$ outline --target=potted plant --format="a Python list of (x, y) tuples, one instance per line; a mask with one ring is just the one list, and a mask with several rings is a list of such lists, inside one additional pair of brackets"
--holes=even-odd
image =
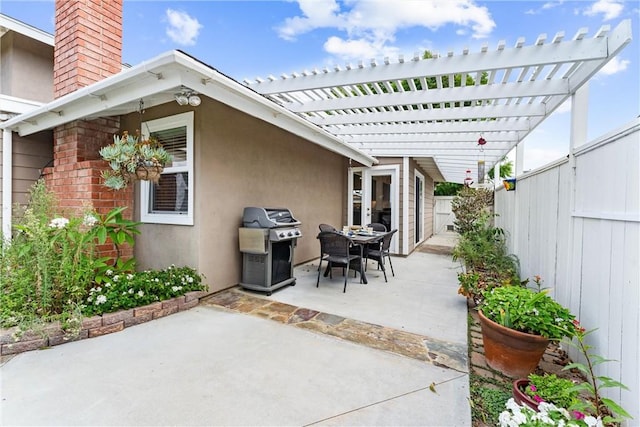
[(552, 403), (558, 407), (566, 408), (570, 408), (579, 402), (579, 392), (574, 382), (568, 379), (559, 377), (554, 374), (545, 373), (544, 375), (537, 375), (532, 373), (526, 378), (517, 379), (513, 383), (513, 396), (516, 402), (521, 405), (526, 405), (537, 411), (540, 402), (547, 402)]
[(576, 318), (568, 310), (549, 296), (547, 288), (538, 292), (526, 287), (509, 285), (495, 288), (485, 293), (478, 312), (480, 320), (486, 360), (489, 366), (509, 376), (517, 378), (525, 377), (535, 370), (550, 341), (558, 341), (565, 337), (572, 338), (577, 331), (572, 321)]
[(115, 190), (126, 188), (131, 181), (136, 179), (158, 181), (165, 165), (172, 160), (172, 156), (160, 145), (155, 137), (145, 140), (140, 137), (140, 133), (136, 130), (136, 136), (131, 135), (125, 130), (122, 135), (114, 135), (112, 144), (101, 148), (99, 152), (103, 159), (108, 162), (111, 169), (103, 172), (104, 185)]

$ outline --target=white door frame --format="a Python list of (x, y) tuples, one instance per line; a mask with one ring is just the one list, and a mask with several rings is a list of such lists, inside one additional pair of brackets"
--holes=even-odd
[[(348, 225), (353, 225), (353, 172), (362, 171), (361, 224), (365, 224), (370, 223), (370, 214), (367, 218), (367, 207), (371, 205), (371, 176), (391, 175), (390, 201), (392, 208), (391, 229), (400, 228), (400, 219), (399, 215), (400, 207), (399, 201), (400, 191), (399, 179), (400, 165), (382, 165), (380, 166), (374, 166), (370, 168), (351, 168), (349, 173), (348, 186)], [(398, 253), (399, 243), (398, 233), (396, 233), (391, 245), (391, 252)]]
[[(420, 218), (418, 218), (414, 208), (414, 228), (418, 223), (420, 230), (419, 241), (415, 243), (415, 231), (413, 238), (415, 245), (424, 241), (425, 235), (424, 225), (425, 225), (424, 219), (425, 215), (425, 197), (424, 191), (425, 179), (424, 175), (420, 173), (417, 169), (414, 169), (414, 173), (416, 178), (420, 179), (422, 185), (421, 186), (420, 199), (422, 203), (420, 210)], [(415, 190), (415, 184), (414, 186), (414, 197), (419, 196)]]

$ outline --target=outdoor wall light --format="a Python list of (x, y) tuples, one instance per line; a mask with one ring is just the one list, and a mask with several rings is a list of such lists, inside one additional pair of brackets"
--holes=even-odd
[(201, 98), (196, 94), (190, 91), (184, 91), (179, 93), (175, 94), (175, 99), (178, 104), (182, 106), (190, 105), (195, 107), (201, 105)]

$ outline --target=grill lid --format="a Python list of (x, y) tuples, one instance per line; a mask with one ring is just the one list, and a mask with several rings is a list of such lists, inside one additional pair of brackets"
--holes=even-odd
[(253, 228), (274, 228), (288, 226), (296, 226), (301, 224), (298, 220), (294, 218), (290, 210), (283, 208), (272, 208), (250, 207), (245, 207), (243, 215), (243, 223), (244, 227)]

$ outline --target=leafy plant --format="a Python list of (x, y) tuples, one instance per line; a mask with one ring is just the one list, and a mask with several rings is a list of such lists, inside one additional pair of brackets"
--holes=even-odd
[(146, 168), (163, 168), (166, 164), (172, 160), (172, 156), (160, 145), (156, 139), (142, 140), (138, 131), (135, 137), (124, 131), (122, 136), (114, 135), (113, 139), (113, 143), (100, 149), (100, 154), (104, 160), (108, 162), (111, 169), (102, 173), (104, 181), (104, 185), (115, 190), (126, 188), (137, 169), (141, 167)]
[(94, 279), (98, 284), (105, 280), (105, 274), (107, 270), (123, 273), (131, 272), (135, 270), (135, 258), (130, 258), (126, 260), (121, 258), (121, 246), (126, 243), (133, 248), (135, 241), (134, 236), (140, 234), (138, 227), (141, 223), (132, 221), (124, 218), (122, 213), (127, 207), (118, 207), (110, 211), (104, 215), (98, 215), (98, 220), (95, 229), (95, 235), (99, 244), (105, 244), (108, 240), (112, 242), (116, 250), (116, 258), (112, 260), (108, 257), (97, 260), (95, 265), (96, 275)]
[(484, 298), (480, 306), (483, 315), (489, 319), (501, 325), (518, 331), (542, 336), (552, 341), (557, 341), (565, 337), (572, 338), (576, 333), (576, 329), (573, 323), (575, 316), (570, 313), (568, 309), (564, 307), (549, 296), (547, 290), (536, 292), (528, 288), (520, 286), (501, 286), (484, 293)]
[(0, 323), (3, 327), (32, 321), (37, 318), (49, 318), (73, 310), (73, 306), (81, 302), (93, 279), (96, 264), (95, 247), (95, 236), (92, 230), (95, 218), (88, 212), (80, 217), (67, 218), (56, 214), (58, 207), (54, 196), (47, 191), (43, 181), (39, 181), (31, 188), (30, 203), (16, 219), (15, 224), (16, 233), (12, 240), (3, 241), (0, 257)]
[(552, 403), (558, 407), (569, 408), (579, 402), (578, 398), (579, 394), (574, 382), (568, 379), (558, 377), (554, 374), (537, 375), (533, 373), (528, 376), (529, 381), (529, 385), (525, 388), (524, 392), (539, 403), (542, 401)]
[(464, 186), (458, 193), (451, 203), (452, 210), (455, 215), (454, 225), (456, 230), (462, 235), (474, 229), (477, 222), (484, 213), (486, 214), (493, 201), (493, 193), (489, 190), (481, 188), (475, 189)]
[(172, 266), (166, 269), (158, 271), (146, 271), (137, 273), (117, 274), (110, 270), (106, 272), (107, 281), (90, 289), (86, 302), (84, 314), (93, 315), (107, 313), (136, 307), (182, 295), (191, 291), (202, 291), (208, 288), (202, 284), (202, 276), (190, 267), (178, 267)]
[(513, 427), (517, 426), (536, 427), (542, 427), (546, 426), (553, 427), (559, 426), (574, 427), (594, 427), (598, 426), (602, 427), (602, 421), (592, 416), (580, 416), (572, 415), (567, 409), (559, 407), (551, 403), (541, 402), (538, 407), (538, 412), (526, 406), (519, 406), (512, 397), (506, 404), (506, 410), (501, 413), (499, 417), (499, 425), (502, 427)]
[[(625, 418), (632, 418), (628, 412), (613, 400), (602, 396), (602, 389), (607, 388), (620, 388), (625, 390), (629, 390), (624, 384), (609, 377), (597, 375), (595, 371), (596, 366), (612, 360), (606, 359), (592, 352), (593, 347), (586, 343), (587, 336), (596, 330), (592, 330), (587, 332), (582, 328), (576, 319), (574, 323), (576, 331), (576, 336), (577, 344), (571, 342), (584, 356), (586, 363), (574, 362), (567, 365), (563, 369), (567, 370), (572, 369), (576, 369), (583, 373), (588, 380), (576, 386), (574, 390), (587, 393), (591, 398), (582, 400), (581, 404), (573, 405), (572, 409), (575, 409), (584, 415), (584, 413), (591, 414), (601, 419), (605, 424), (622, 422)], [(609, 413), (616, 415), (612, 417)]]

